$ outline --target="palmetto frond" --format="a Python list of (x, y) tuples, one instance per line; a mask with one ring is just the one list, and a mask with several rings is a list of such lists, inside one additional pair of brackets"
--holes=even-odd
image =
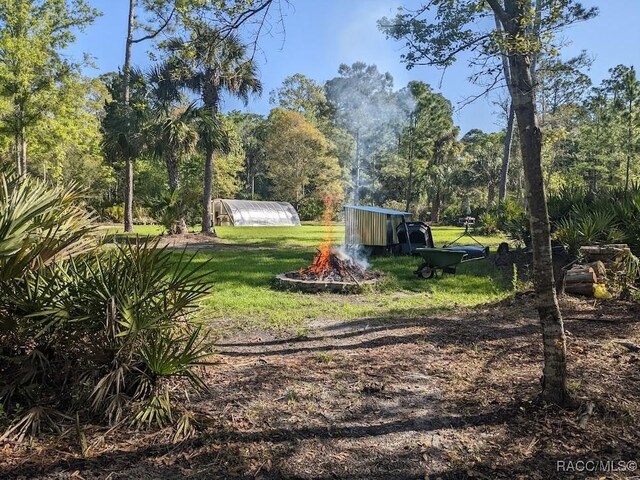
[(32, 178), (0, 173), (0, 282), (7, 281), (23, 277), (26, 272), (34, 270), (46, 265), (56, 258), (63, 258), (87, 251), (95, 242), (90, 238), (85, 235), (95, 228), (92, 224), (92, 216), (79, 206), (78, 202), (82, 199), (82, 193), (75, 187), (61, 188), (51, 188)]

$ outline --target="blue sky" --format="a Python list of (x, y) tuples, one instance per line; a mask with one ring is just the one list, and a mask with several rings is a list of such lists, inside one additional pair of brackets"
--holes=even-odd
[[(408, 72), (400, 61), (401, 45), (385, 38), (377, 29), (376, 20), (383, 16), (392, 16), (401, 3), (396, 0), (291, 0), (291, 7), (285, 11), (284, 30), (275, 24), (271, 34), (263, 37), (260, 42), (262, 52), (257, 56), (265, 92), (261, 98), (252, 99), (247, 107), (228, 99), (223, 105), (226, 110), (237, 108), (247, 111), (265, 114), (269, 111), (268, 92), (278, 87), (286, 76), (301, 72), (321, 83), (337, 75), (338, 64), (359, 61), (376, 64), (381, 71), (389, 71), (393, 76), (396, 89), (402, 88), (411, 80), (423, 80), (452, 101), (455, 108), (464, 99), (482, 91), (467, 80), (471, 72), (463, 60), (445, 72), (429, 67), (417, 67)], [(606, 77), (608, 69), (620, 63), (640, 67), (640, 0), (582, 0), (585, 6), (600, 6), (600, 15), (593, 20), (572, 26), (563, 33), (564, 40), (571, 43), (562, 50), (565, 58), (586, 49), (595, 59), (590, 75), (596, 84)], [(84, 71), (88, 76), (116, 70), (123, 60), (128, 1), (122, 0), (89, 0), (91, 4), (103, 12), (103, 16), (79, 35), (77, 42), (69, 52), (74, 58), (85, 52), (93, 56), (97, 68)], [(472, 128), (480, 128), (486, 131), (499, 130), (501, 123), (491, 98), (483, 98), (458, 110), (454, 116), (463, 133)], [(153, 45), (148, 43), (135, 45), (134, 60), (139, 66), (149, 64), (147, 52)], [(409, 0), (402, 4), (417, 5), (420, 1)]]

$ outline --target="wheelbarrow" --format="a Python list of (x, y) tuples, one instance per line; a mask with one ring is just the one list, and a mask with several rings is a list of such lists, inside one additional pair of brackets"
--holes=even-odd
[(458, 266), (463, 263), (484, 258), (488, 255), (488, 248), (468, 247), (451, 247), (447, 248), (418, 248), (414, 251), (423, 258), (423, 262), (414, 273), (419, 277), (427, 279), (435, 277), (438, 268), (444, 273), (450, 273), (455, 274)]

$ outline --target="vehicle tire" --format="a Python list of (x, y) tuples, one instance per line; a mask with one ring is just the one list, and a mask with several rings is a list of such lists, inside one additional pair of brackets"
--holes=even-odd
[(426, 279), (430, 279), (434, 277), (435, 277), (436, 272), (435, 268), (428, 266), (423, 266), (419, 271), (418, 275), (422, 278)]

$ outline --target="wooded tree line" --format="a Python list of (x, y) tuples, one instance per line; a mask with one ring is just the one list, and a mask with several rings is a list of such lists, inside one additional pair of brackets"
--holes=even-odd
[[(453, 122), (453, 104), (422, 81), (395, 90), (392, 76), (362, 62), (339, 66), (338, 75), (321, 84), (299, 73), (286, 78), (281, 86), (268, 94), (274, 109), (266, 116), (239, 112), (221, 113), (225, 96), (236, 96), (244, 100), (261, 92), (258, 69), (245, 44), (236, 34), (227, 33), (192, 4), (139, 4), (143, 15), (133, 27), (149, 37), (160, 31), (158, 61), (145, 70), (135, 67), (90, 79), (80, 75), (81, 63), (72, 63), (61, 53), (74, 39), (73, 32), (88, 25), (99, 14), (84, 2), (6, 1), (0, 7), (2, 58), (0, 64), (1, 152), (3, 163), (55, 183), (78, 183), (92, 192), (91, 204), (107, 220), (124, 221), (126, 206), (128, 161), (133, 169), (133, 221), (140, 222), (161, 221), (172, 231), (184, 232), (187, 224), (206, 223), (208, 197), (232, 197), (291, 201), (306, 220), (320, 216), (323, 196), (331, 195), (341, 202), (376, 204), (410, 211), (434, 221), (450, 220), (469, 212), (478, 214), (496, 207), (504, 190), (513, 198), (524, 203), (524, 184), (517, 132), (510, 143), (510, 170), (504, 169), (505, 133), (475, 130), (462, 134)], [(565, 60), (554, 52), (542, 55), (537, 64), (538, 110), (544, 132), (543, 161), (545, 183), (549, 192), (568, 186), (584, 186), (592, 191), (632, 183), (637, 177), (640, 84), (633, 67), (616, 65), (599, 85), (592, 85), (588, 70), (592, 60), (587, 53)], [(497, 99), (496, 107), (507, 125), (510, 105)], [(128, 105), (121, 97), (127, 75)]]
[[(217, 197), (259, 198), (291, 201), (307, 219), (317, 217), (328, 194), (338, 201), (375, 204), (415, 211), (420, 218), (436, 221), (507, 206), (509, 196), (528, 211), (527, 227), (533, 251), (536, 298), (542, 326), (545, 358), (543, 396), (560, 405), (567, 401), (565, 336), (554, 287), (549, 216), (545, 194), (576, 186), (594, 196), (615, 187), (629, 191), (638, 178), (638, 144), (640, 84), (633, 66), (614, 65), (600, 85), (593, 85), (588, 73), (591, 60), (587, 53), (566, 60), (558, 55), (553, 32), (596, 15), (573, 0), (430, 0), (417, 12), (402, 11), (393, 20), (381, 19), (379, 26), (389, 37), (409, 42), (403, 59), (409, 67), (420, 65), (450, 66), (461, 51), (473, 49), (479, 78), (491, 77), (487, 92), (504, 83), (509, 97), (497, 107), (504, 111), (505, 132), (490, 133), (475, 129), (462, 135), (454, 123), (452, 103), (423, 82), (413, 82), (397, 90), (390, 75), (362, 62), (339, 66), (337, 76), (321, 84), (300, 74), (292, 75), (270, 94), (273, 108), (267, 116), (222, 111), (224, 99), (232, 95), (244, 101), (263, 92), (251, 46), (274, 0), (130, 0), (124, 64), (121, 71), (89, 79), (80, 74), (83, 62), (70, 61), (64, 50), (75, 40), (74, 35), (100, 15), (84, 0), (0, 0), (0, 159), (20, 177), (39, 177), (56, 185), (81, 184), (91, 195), (87, 203), (103, 217), (123, 222), (128, 232), (135, 221), (162, 221), (171, 232), (184, 232), (186, 224), (200, 222), (204, 233), (210, 233), (210, 198)], [(132, 50), (144, 41), (153, 43), (155, 62), (143, 70), (131, 64)], [(256, 32), (239, 31), (256, 20)]]

